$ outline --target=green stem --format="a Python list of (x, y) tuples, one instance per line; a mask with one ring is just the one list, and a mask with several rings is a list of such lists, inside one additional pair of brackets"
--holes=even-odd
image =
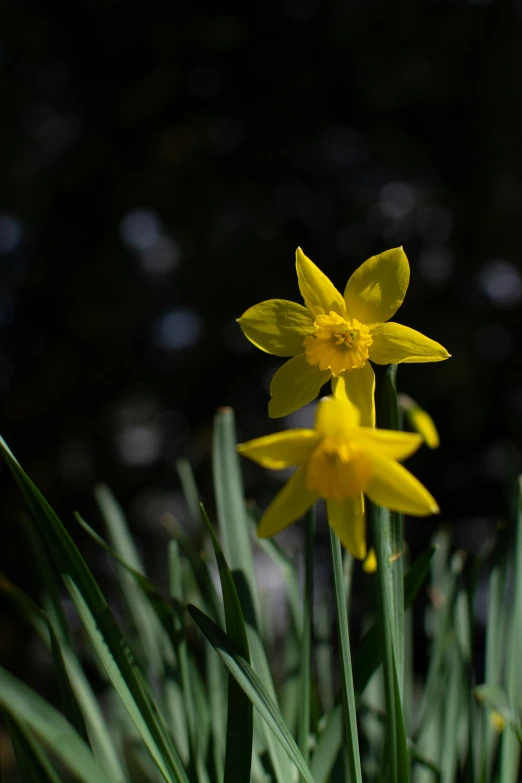
[(303, 613), (302, 617), (301, 642), (300, 697), (299, 732), (298, 737), (300, 750), (307, 764), (309, 759), (309, 744), (311, 701), (310, 693), (311, 683), (311, 652), (313, 617), (313, 554), (315, 531), (315, 506), (305, 516), (306, 529), (305, 538), (305, 561)]
[(372, 507), (373, 527), (373, 536), (377, 559), (378, 597), (383, 655), (383, 674), (386, 710), (386, 727), (385, 750), (386, 763), (389, 773), (389, 780), (397, 781), (398, 773), (397, 744), (395, 740), (397, 723), (396, 706), (394, 695), (394, 668), (392, 622), (392, 601), (391, 603), (388, 557), (388, 545), (391, 534), (391, 526), (390, 511), (379, 507)]
[(346, 597), (344, 588), (343, 567), (340, 540), (331, 528), (330, 536), (333, 570), (336, 606), (340, 645), (340, 655), (344, 712), (344, 721), (346, 733), (346, 745), (348, 756), (348, 761), (351, 783), (362, 783), (362, 779), (357, 729), (356, 712), (352, 670), (348, 620), (346, 608)]
[[(401, 699), (403, 699), (404, 677), (404, 622), (403, 561), (403, 516), (400, 512), (387, 512), (390, 521), (386, 526), (385, 534), (380, 534), (383, 546), (381, 554), (382, 560), (386, 559), (387, 565), (385, 569), (387, 602), (391, 602), (390, 613), (390, 621), (394, 655)], [(387, 370), (383, 379), (380, 397), (380, 404), (378, 420), (379, 427), (389, 429), (398, 430), (402, 429), (396, 387), (397, 365), (390, 365)]]

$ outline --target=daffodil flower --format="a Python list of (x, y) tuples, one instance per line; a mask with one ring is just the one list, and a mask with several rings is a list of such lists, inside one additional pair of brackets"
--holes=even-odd
[(436, 501), (420, 482), (398, 462), (411, 455), (423, 442), (418, 434), (383, 430), (360, 426), (360, 411), (345, 399), (325, 398), (318, 403), (314, 429), (294, 429), (249, 441), (238, 446), (240, 454), (267, 468), (280, 469), (297, 466), (297, 470), (271, 503), (259, 523), (258, 537), (268, 537), (277, 533), (302, 516), (318, 498), (325, 498), (329, 522), (345, 547), (357, 558), (364, 559), (366, 555), (365, 515), (363, 493), (375, 504), (397, 511), (419, 516), (425, 516), (439, 511)]
[(351, 276), (342, 295), (312, 261), (298, 248), (296, 252), (296, 264), (299, 287), (305, 306), (290, 301), (275, 299), (265, 301), (250, 308), (238, 320), (245, 336), (262, 351), (282, 357), (292, 357), (274, 375), (270, 388), (269, 416), (276, 417), (288, 415), (313, 400), (327, 381), (331, 379), (334, 396), (349, 398), (361, 411), (363, 425), (375, 426), (374, 386), (375, 378), (370, 361), (381, 364), (442, 361), (450, 356), (443, 346), (411, 328), (389, 321), (403, 301), (408, 286), (410, 273), (408, 260), (401, 246), (368, 259)]

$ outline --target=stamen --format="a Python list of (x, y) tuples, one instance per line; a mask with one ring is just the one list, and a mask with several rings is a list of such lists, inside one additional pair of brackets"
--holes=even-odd
[(321, 370), (329, 369), (334, 377), (338, 377), (341, 372), (362, 368), (367, 361), (369, 348), (373, 341), (368, 327), (361, 323), (357, 319), (349, 320), (343, 318), (331, 310), (330, 314), (319, 314), (314, 322), (315, 334), (305, 338), (304, 343), (307, 359), (310, 364), (319, 366)]

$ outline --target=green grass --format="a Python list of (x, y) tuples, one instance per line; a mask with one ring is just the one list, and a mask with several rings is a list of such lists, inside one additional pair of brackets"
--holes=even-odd
[[(227, 409), (216, 415), (213, 452), (216, 513), (205, 514), (189, 463), (179, 463), (179, 473), (195, 531), (190, 537), (174, 524), (166, 556), (169, 590), (161, 591), (147, 575), (121, 508), (107, 487), (95, 488), (100, 517), (90, 525), (79, 516), (63, 524), (2, 441), (0, 449), (26, 503), (27, 563), (33, 562), (40, 576), (41, 602), (37, 604), (1, 573), (0, 587), (47, 649), (60, 701), (53, 705), (6, 670), (0, 670), (0, 711), (13, 748), (14, 768), (2, 770), (7, 783), (65, 783), (71, 779), (88, 783), (298, 783), (413, 782), (418, 783), (519, 783), (522, 728), (522, 518), (518, 483), (513, 511), (496, 539), (475, 556), (453, 551), (448, 532), (439, 532), (430, 548), (408, 566), (395, 556), (401, 522), (382, 509), (374, 509), (374, 537), (379, 565), (378, 573), (364, 577), (366, 614), (360, 639), (351, 625), (352, 564), (332, 537), (332, 584), (314, 580), (314, 516), (306, 519), (304, 557), (293, 560), (274, 540), (256, 541), (252, 509), (246, 502), (238, 457), (233, 412)], [(270, 620), (272, 607), (259, 585), (254, 565), (257, 552), (277, 568), (288, 599), (285, 639), (276, 638)], [(77, 546), (75, 525), (81, 526), (113, 562), (117, 604), (111, 606)], [(412, 673), (411, 628), (405, 633), (405, 612), (421, 593), (430, 597), (424, 619), (418, 611), (411, 620), (426, 622), (429, 665), (424, 681)], [(477, 669), (477, 632), (472, 611), (480, 583), (488, 582), (484, 675)], [(61, 602), (67, 592), (83, 627), (82, 639), (72, 632)], [(95, 660), (100, 678), (95, 692), (83, 667)], [(491, 719), (493, 712), (502, 716), (506, 728), (500, 734)], [(391, 403), (394, 395), (394, 378), (390, 378)]]

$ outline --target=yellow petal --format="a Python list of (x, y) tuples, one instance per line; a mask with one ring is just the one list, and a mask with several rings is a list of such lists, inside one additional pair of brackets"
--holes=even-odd
[(305, 307), (296, 303), (284, 300), (275, 299), (262, 302), (249, 309), (237, 320), (244, 334), (255, 346), (268, 353), (285, 357), (294, 356), (303, 352), (303, 343), (306, 336), (314, 333), (314, 324), (309, 312)]
[(424, 439), (416, 433), (409, 433), (390, 430), (377, 429), (366, 427), (360, 427), (352, 437), (363, 448), (372, 450), (386, 457), (398, 460), (404, 460), (416, 451), (421, 445)]
[(298, 248), (296, 252), (296, 267), (300, 292), (308, 309), (314, 317), (320, 314), (328, 314), (331, 310), (343, 317), (347, 316), (344, 299), (326, 275)]
[(378, 324), (372, 328), (372, 334), (373, 342), (369, 349), (370, 360), (378, 364), (421, 363), (443, 361), (451, 356), (443, 346), (415, 330), (397, 323)]
[(366, 426), (370, 427), (375, 426), (375, 374), (369, 362), (367, 362), (362, 369), (356, 369), (342, 373), (338, 378), (332, 378), (332, 388), (334, 395), (337, 399), (347, 399), (359, 409), (361, 413), (361, 418), (360, 422), (361, 426)]
[(506, 723), (505, 719), (500, 713), (496, 711), (492, 711), (490, 714), (490, 723), (497, 733), (502, 733), (505, 727)]
[(306, 484), (306, 474), (304, 468), (299, 468), (276, 496), (261, 519), (257, 532), (258, 537), (264, 538), (274, 535), (304, 515), (317, 499), (317, 494), (309, 490)]
[(318, 367), (309, 364), (304, 353), (287, 361), (274, 375), (270, 387), (271, 398), (268, 409), (269, 417), (276, 418), (288, 415), (315, 399), (324, 383), (331, 377), (329, 370), (321, 371)]
[(327, 511), (329, 523), (341, 541), (344, 547), (355, 557), (359, 559), (364, 559), (366, 555), (366, 531), (364, 501), (362, 493), (358, 498), (341, 501), (327, 500)]
[(369, 449), (366, 453), (371, 462), (372, 474), (365, 489), (365, 494), (377, 505), (385, 507), (391, 510), (418, 516), (425, 516), (440, 512), (437, 503), (428, 491), (409, 471), (396, 461), (385, 456), (380, 455)]
[(237, 450), (239, 454), (250, 459), (264, 467), (277, 470), (302, 464), (308, 458), (315, 447), (320, 437), (314, 430), (304, 429), (293, 429), (249, 441), (238, 445)]
[(436, 426), (432, 418), (429, 413), (418, 406), (414, 405), (405, 409), (410, 425), (421, 435), (424, 441), (429, 448), (436, 449), (441, 444)]
[(367, 325), (379, 323), (386, 321), (393, 316), (402, 303), (408, 287), (410, 273), (408, 260), (402, 247), (386, 251), (367, 260), (352, 274), (345, 288), (344, 295), (347, 313), (350, 318), (355, 317)]
[(341, 437), (351, 433), (353, 429), (359, 425), (360, 419), (360, 412), (349, 400), (330, 397), (326, 397), (319, 402), (316, 413), (315, 424), (315, 429), (322, 437)]
[(363, 564), (363, 569), (365, 573), (375, 573), (378, 567), (376, 555), (374, 548), (372, 547), (369, 552)]

